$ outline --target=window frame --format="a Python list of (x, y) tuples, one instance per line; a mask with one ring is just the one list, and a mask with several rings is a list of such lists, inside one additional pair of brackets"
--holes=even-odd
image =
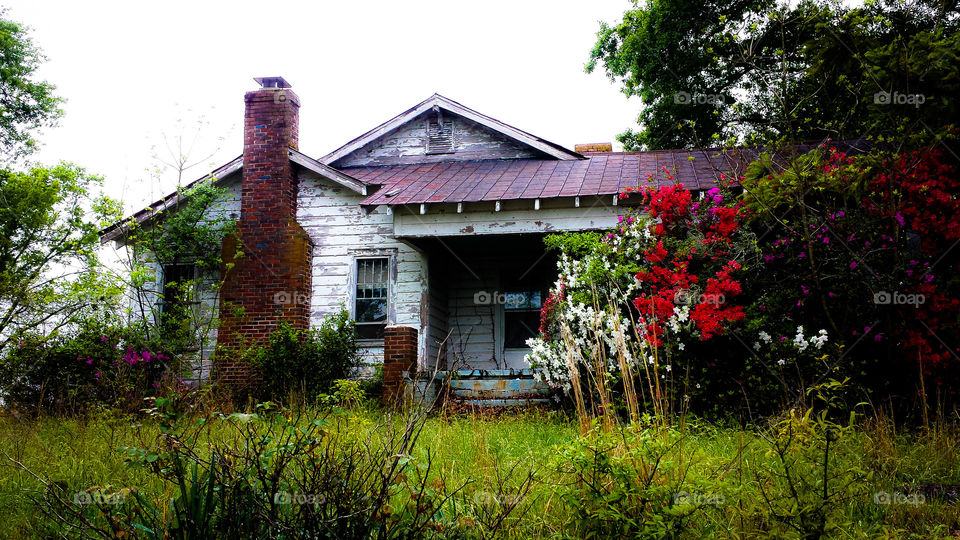
[[(522, 289), (519, 287), (504, 291), (504, 296), (515, 293), (539, 293), (540, 308), (528, 308), (508, 309), (507, 303), (501, 304), (498, 315), (503, 332), (500, 338), (500, 347), (504, 355), (508, 351), (515, 351), (530, 350), (528, 346), (524, 345), (520, 347), (510, 347), (507, 343), (507, 326), (506, 321), (508, 313), (536, 313), (538, 318), (541, 311), (543, 302), (545, 298), (545, 291), (538, 289)], [(539, 321), (537, 327), (533, 329), (533, 335), (530, 337), (536, 337), (539, 326)]]
[[(348, 293), (350, 301), (348, 309), (351, 317), (357, 325), (373, 326), (380, 325), (384, 328), (394, 323), (395, 319), (395, 297), (396, 263), (396, 249), (357, 249), (351, 251), (351, 264)], [(386, 321), (373, 323), (361, 323), (357, 321), (357, 300), (358, 274), (361, 260), (369, 260), (372, 259), (386, 259)], [(372, 338), (359, 338), (358, 342), (363, 345), (383, 344), (383, 337), (376, 337)]]
[[(198, 297), (197, 283), (201, 276), (200, 271), (195, 262), (190, 260), (168, 264), (157, 263), (159, 268), (159, 280), (157, 289), (156, 304), (159, 308), (156, 314), (156, 322), (160, 332), (165, 332), (166, 324), (164, 317), (169, 307), (175, 304), (179, 304), (186, 312), (193, 309), (201, 303)], [(184, 267), (189, 267), (191, 271), (187, 273), (189, 281), (193, 282), (194, 288), (189, 291), (189, 296), (181, 299), (174, 299), (172, 300), (167, 298), (168, 268), (175, 266)]]

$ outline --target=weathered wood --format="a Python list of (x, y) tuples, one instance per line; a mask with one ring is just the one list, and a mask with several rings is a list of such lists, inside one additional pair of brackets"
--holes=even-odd
[[(416, 129), (424, 130), (422, 134), (411, 135), (402, 129), (409, 124), (417, 124), (418, 117), (425, 116), (429, 113), (436, 117), (435, 108), (441, 110), (444, 118), (459, 118), (487, 128), (487, 132), (499, 134), (499, 140), (531, 149), (542, 156), (547, 156), (562, 160), (583, 159), (581, 155), (548, 142), (516, 128), (468, 108), (459, 103), (439, 95), (435, 94), (429, 98), (351, 141), (320, 159), (325, 164), (337, 166), (347, 166), (354, 158), (345, 159), (353, 153), (363, 154), (364, 147), (380, 145), (380, 139), (390, 139), (383, 142), (384, 147), (405, 148), (421, 144), (424, 151), (417, 154), (422, 160), (427, 158), (425, 151), (426, 122), (420, 122)], [(450, 154), (432, 156), (438, 161), (444, 161), (450, 158)], [(429, 161), (407, 161), (412, 162), (431, 162)], [(390, 164), (400, 163), (396, 161)]]
[(474, 212), (461, 214), (437, 213), (429, 213), (425, 215), (413, 215), (409, 212), (394, 211), (394, 228), (396, 237), (415, 238), (419, 237), (533, 233), (546, 233), (567, 231), (602, 230), (616, 226), (620, 213), (616, 207), (597, 205), (592, 207), (574, 208), (558, 208), (547, 211), (529, 209), (521, 210)]

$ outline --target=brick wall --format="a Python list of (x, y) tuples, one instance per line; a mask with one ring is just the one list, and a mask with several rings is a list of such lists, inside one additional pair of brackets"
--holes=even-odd
[(296, 221), (298, 178), (288, 155), (288, 148), (297, 148), (299, 98), (289, 89), (267, 88), (245, 94), (244, 138), (241, 211), (238, 234), (225, 239), (223, 244), (224, 280), (220, 297), (220, 322), (215, 368), (218, 382), (242, 388), (255, 381), (257, 374), (251, 373), (241, 353), (251, 345), (265, 340), (281, 321), (288, 321), (295, 329), (309, 328), (313, 244), (308, 235)]
[(383, 403), (389, 405), (400, 403), (403, 393), (403, 371), (411, 371), (416, 366), (418, 343), (418, 330), (412, 327), (402, 326), (387, 326), (384, 335), (383, 388)]

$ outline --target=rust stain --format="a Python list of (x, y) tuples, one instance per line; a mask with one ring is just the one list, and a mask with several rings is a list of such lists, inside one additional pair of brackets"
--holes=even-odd
[(468, 225), (460, 230), (461, 233), (465, 234), (469, 234), (474, 233), (474, 228), (472, 225)]

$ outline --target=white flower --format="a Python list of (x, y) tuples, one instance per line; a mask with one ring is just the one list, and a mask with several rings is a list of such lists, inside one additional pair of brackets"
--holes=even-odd
[(671, 372), (672, 371), (672, 367), (671, 365), (667, 365), (666, 364), (665, 369), (667, 372)]
[(819, 350), (828, 339), (827, 332), (825, 329), (821, 329), (818, 333), (818, 335), (813, 337), (809, 340), (810, 344), (814, 345), (815, 348)]
[(764, 342), (769, 344), (772, 340), (771, 336), (766, 332), (765, 331), (761, 331), (760, 333), (759, 331), (759, 339)]
[(802, 326), (798, 326), (796, 335), (794, 339), (794, 344), (801, 353), (809, 346), (808, 342), (804, 339)]
[(760, 343), (759, 342), (755, 342), (754, 344), (754, 348), (755, 350), (759, 350), (761, 347)]
[(786, 364), (785, 360), (781, 359), (777, 361), (777, 363), (782, 366)]
[(681, 352), (682, 351), (685, 349), (685, 345), (683, 343), (679, 343), (678, 348)]

